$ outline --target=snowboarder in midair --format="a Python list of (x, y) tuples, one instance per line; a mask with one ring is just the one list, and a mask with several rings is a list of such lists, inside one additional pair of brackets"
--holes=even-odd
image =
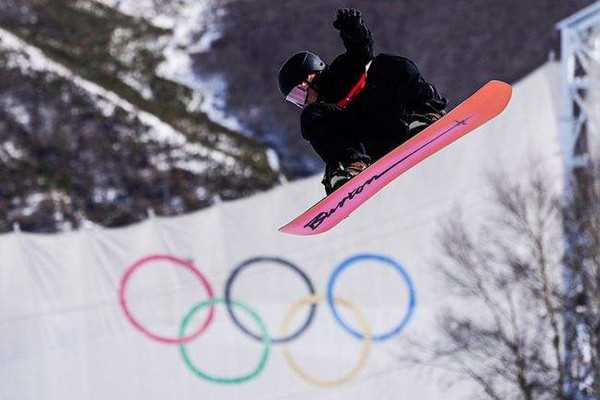
[(279, 88), (286, 100), (301, 108), (301, 126), (302, 136), (309, 141), (326, 166), (323, 181), (327, 195), (332, 192), (365, 169), (372, 163), (444, 115), (447, 102), (438, 92), (433, 85), (424, 80), (415, 64), (407, 58), (395, 55), (381, 54), (374, 57), (372, 35), (358, 9), (339, 9), (333, 25), (339, 31), (346, 50), (328, 66), (317, 54), (307, 51), (295, 54), (284, 63), (279, 72)]

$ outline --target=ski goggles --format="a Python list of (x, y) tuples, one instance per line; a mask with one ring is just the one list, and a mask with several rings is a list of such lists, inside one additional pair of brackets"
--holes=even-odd
[(305, 82), (301, 84), (296, 86), (295, 86), (286, 97), (285, 100), (295, 105), (300, 108), (304, 108), (306, 104), (307, 99), (308, 95), (308, 87)]

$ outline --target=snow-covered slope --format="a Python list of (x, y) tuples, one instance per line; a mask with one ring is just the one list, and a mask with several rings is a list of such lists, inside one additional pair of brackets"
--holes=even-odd
[(194, 82), (187, 54), (191, 51), (206, 51), (218, 33), (217, 26), (206, 20), (215, 11), (208, 2), (164, 3), (158, 11), (154, 9), (161, 2), (112, 2), (56, 0), (47, 8), (44, 2), (30, 2), (16, 8), (0, 2), (0, 99), (0, 113), (3, 117), (0, 127), (0, 158), (3, 164), (0, 180), (3, 191), (0, 201), (0, 232), (9, 230), (18, 222), (25, 230), (43, 232), (67, 229), (88, 220), (111, 226), (134, 222), (145, 216), (149, 207), (164, 215), (172, 215), (197, 209), (212, 203), (215, 198), (233, 199), (271, 187), (278, 182), (278, 161), (271, 150), (224, 125), (235, 128), (236, 124), (219, 119), (211, 105), (219, 101), (214, 88), (188, 85), (186, 81)]
[(194, 71), (191, 55), (199, 56), (210, 51), (213, 43), (222, 37), (222, 22), (226, 15), (223, 6), (226, 2), (222, 0), (205, 0), (201, 1), (183, 0), (169, 2), (150, 0), (94, 0), (100, 3), (114, 8), (128, 15), (146, 20), (158, 27), (170, 30), (172, 33), (166, 38), (163, 52), (165, 60), (158, 66), (157, 71), (159, 76), (182, 83), (194, 90), (195, 100), (191, 107), (195, 110), (205, 113), (214, 121), (233, 130), (248, 133), (239, 120), (228, 114), (225, 107), (225, 96), (227, 92), (227, 82), (218, 74), (202, 74), (202, 71)]
[[(112, 116), (117, 107), (122, 109), (126, 112), (137, 116), (143, 124), (148, 126), (148, 131), (139, 138), (142, 143), (152, 141), (162, 144), (176, 146), (183, 159), (204, 159), (209, 158), (213, 161), (227, 165), (232, 165), (236, 161), (225, 153), (214, 150), (198, 144), (188, 143), (186, 136), (155, 116), (138, 108), (115, 93), (107, 90), (95, 83), (77, 76), (60, 64), (48, 58), (38, 49), (29, 45), (10, 33), (0, 28), (0, 40), (5, 48), (12, 51), (15, 56), (9, 58), (7, 67), (17, 66), (24, 72), (32, 71), (49, 73), (71, 81), (86, 92), (90, 97), (94, 98), (106, 118)], [(198, 173), (203, 173), (207, 170), (192, 162), (176, 163), (182, 168)], [(157, 165), (164, 170), (169, 167), (164, 165)], [(23, 115), (19, 118), (28, 118)]]

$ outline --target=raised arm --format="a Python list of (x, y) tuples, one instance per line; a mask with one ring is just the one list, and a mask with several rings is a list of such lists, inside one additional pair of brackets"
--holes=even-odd
[(349, 55), (362, 58), (367, 62), (373, 57), (373, 42), (372, 35), (361, 16), (361, 12), (356, 9), (351, 9), (346, 8), (339, 9), (336, 18), (333, 24), (334, 28), (340, 31), (340, 36)]

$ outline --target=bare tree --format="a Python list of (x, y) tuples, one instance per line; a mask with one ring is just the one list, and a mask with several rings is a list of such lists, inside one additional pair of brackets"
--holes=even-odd
[[(599, 395), (600, 353), (600, 217), (598, 211), (599, 201), (586, 203), (583, 211), (575, 213), (562, 203), (559, 188), (552, 188), (552, 181), (539, 174), (532, 174), (525, 182), (512, 182), (505, 177), (490, 176), (492, 192), (489, 217), (476, 216), (481, 223), (475, 230), (466, 221), (465, 211), (458, 210), (442, 224), (437, 240), (442, 254), (435, 262), (455, 298), (440, 317), (439, 336), (433, 343), (421, 344), (426, 350), (418, 361), (436, 364), (463, 374), (477, 383), (483, 389), (478, 398), (500, 400), (515, 399), (580, 399), (568, 388), (575, 385), (586, 399)], [(578, 301), (573, 302), (572, 289), (564, 284), (565, 265), (564, 226), (571, 226), (579, 232), (582, 239), (576, 251), (584, 251), (586, 263), (577, 267), (573, 274), (581, 274), (583, 286), (578, 288)], [(564, 317), (570, 312), (579, 317), (576, 339), (565, 333)], [(565, 357), (568, 353), (575, 363), (565, 364)], [(600, 200), (597, 183), (594, 191), (595, 199)], [(567, 365), (577, 365), (575, 371)]]
[(581, 398), (600, 398), (600, 164), (596, 162), (587, 168), (579, 168), (577, 178), (568, 201), (568, 207), (564, 208), (565, 235), (569, 235), (570, 250), (565, 255), (564, 261), (568, 275), (566, 290), (568, 294), (565, 299), (567, 307), (565, 315), (566, 327), (567, 371), (571, 383), (567, 388), (567, 394)]

